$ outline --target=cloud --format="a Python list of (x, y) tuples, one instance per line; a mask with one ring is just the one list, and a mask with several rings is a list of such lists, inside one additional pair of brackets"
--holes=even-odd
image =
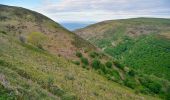
[(170, 17), (170, 1), (168, 0), (41, 0), (43, 1), (43, 5), (36, 9), (36, 10), (45, 14), (55, 20), (61, 22), (75, 22), (73, 21), (79, 22), (94, 21), (94, 22), (98, 21), (114, 19), (126, 18), (137, 17), (166, 17), (166, 18)]

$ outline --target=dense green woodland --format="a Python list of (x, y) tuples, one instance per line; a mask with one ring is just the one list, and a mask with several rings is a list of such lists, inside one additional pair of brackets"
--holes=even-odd
[[(170, 72), (169, 74), (170, 66), (170, 40), (168, 39), (166, 39), (160, 36), (154, 35), (150, 35), (146, 37), (144, 36), (142, 36), (138, 39), (132, 40), (134, 39), (127, 39), (122, 43), (116, 47), (114, 48), (106, 48), (105, 51), (106, 52), (111, 55), (117, 59), (123, 64), (126, 66), (134, 68), (136, 71), (148, 74), (152, 73), (157, 76), (160, 77), (170, 80)], [(161, 73), (162, 72), (164, 73)]]

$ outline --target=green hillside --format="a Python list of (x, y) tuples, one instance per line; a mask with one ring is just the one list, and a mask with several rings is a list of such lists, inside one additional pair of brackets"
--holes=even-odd
[(149, 96), (138, 93), (134, 90), (120, 84), (123, 80), (124, 72), (120, 69), (113, 65), (112, 59), (101, 52), (95, 47), (91, 44), (73, 33), (68, 31), (61, 26), (50, 19), (38, 13), (23, 8), (0, 5), (0, 72), (0, 100), (67, 100), (115, 100), (119, 99), (124, 100), (139, 100), (143, 99), (150, 100), (154, 100), (159, 99), (157, 95), (151, 95)]
[(0, 74), (0, 100), (11, 100), (15, 99), (28, 100), (32, 99), (41, 100), (42, 98), (48, 100), (58, 99), (67, 100), (85, 99), (87, 100), (91, 99), (92, 100), (97, 100), (102, 99), (111, 100), (119, 98), (120, 99), (124, 99), (128, 100), (135, 99), (147, 98), (153, 99), (145, 96), (138, 96), (131, 90), (109, 81), (103, 77), (95, 73), (95, 71), (89, 71), (73, 64), (63, 58), (51, 55), (48, 52), (29, 45), (20, 43), (21, 42), (14, 38), (4, 34), (0, 33), (0, 69), (1, 67)]
[[(145, 78), (146, 83), (151, 83), (148, 81), (146, 81), (148, 78), (154, 82), (161, 84), (161, 85), (166, 86), (167, 85), (163, 85), (166, 81), (169, 87), (170, 76), (170, 72), (169, 74), (170, 68), (170, 34), (170, 19), (152, 18), (136, 18), (132, 19), (126, 19), (120, 20), (106, 21), (89, 26), (75, 31), (76, 33), (77, 34), (83, 38), (88, 40), (93, 44), (100, 48), (105, 52), (110, 55), (122, 66), (126, 66), (126, 67), (122, 69), (126, 70), (128, 68), (135, 70), (132, 72), (137, 74), (136, 75), (138, 81), (134, 81), (131, 85), (124, 83), (130, 87), (136, 89), (136, 88), (140, 90), (142, 88), (138, 87), (135, 87), (135, 83), (136, 84), (140, 83), (145, 89), (146, 90), (148, 89), (152, 91), (151, 87), (149, 85), (143, 84), (144, 82), (140, 80), (142, 79), (139, 77)], [(160, 95), (164, 94), (158, 89)], [(164, 93), (166, 94), (168, 91)], [(157, 87), (159, 87), (158, 84)]]

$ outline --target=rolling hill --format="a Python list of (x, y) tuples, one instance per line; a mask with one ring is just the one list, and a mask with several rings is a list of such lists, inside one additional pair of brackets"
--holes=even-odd
[[(123, 81), (123, 71), (112, 64), (111, 58), (102, 53), (94, 46), (85, 40), (64, 28), (57, 23), (41, 14), (33, 11), (18, 7), (0, 5), (0, 72), (0, 100), (67, 100), (115, 100), (119, 99), (124, 100), (144, 100), (142, 99), (154, 100), (159, 99), (157, 95), (148, 96), (143, 94), (137, 93), (132, 89), (128, 88), (123, 85), (116, 83), (116, 81), (120, 83)], [(102, 63), (106, 62), (106, 66)]]
[[(114, 58), (116, 62), (117, 61), (123, 66), (125, 66), (134, 70), (134, 72), (138, 74), (139, 76), (144, 75), (146, 79), (147, 78), (154, 79), (155, 82), (160, 82), (160, 84), (164, 84), (164, 80), (165, 81), (169, 84), (170, 78), (170, 72), (169, 74), (170, 68), (170, 19), (152, 18), (131, 18), (133, 19), (112, 20), (106, 21), (91, 25), (81, 29), (76, 30), (75, 33), (87, 40), (98, 47), (103, 51)], [(149, 87), (149, 86), (145, 84), (144, 85), (140, 78), (139, 80), (143, 87)], [(161, 82), (159, 81), (162, 80)]]

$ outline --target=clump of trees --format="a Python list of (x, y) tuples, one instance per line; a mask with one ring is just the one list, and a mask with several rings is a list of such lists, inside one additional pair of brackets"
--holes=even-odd
[[(89, 57), (89, 59), (85, 57), (82, 56), (84, 55), (80, 52), (78, 51), (74, 54), (80, 59), (81, 63), (78, 61), (73, 61), (73, 63), (77, 65), (81, 65), (82, 63), (82, 67), (88, 69), (89, 69), (91, 65), (91, 68), (95, 70), (100, 74), (104, 76), (108, 79), (113, 81), (117, 81), (120, 80), (120, 76), (117, 70), (116, 70), (112, 68), (113, 64), (111, 61), (106, 61), (104, 64), (101, 60), (101, 58), (99, 53), (92, 51), (94, 52), (90, 52)], [(92, 61), (89, 61), (90, 58)]]

